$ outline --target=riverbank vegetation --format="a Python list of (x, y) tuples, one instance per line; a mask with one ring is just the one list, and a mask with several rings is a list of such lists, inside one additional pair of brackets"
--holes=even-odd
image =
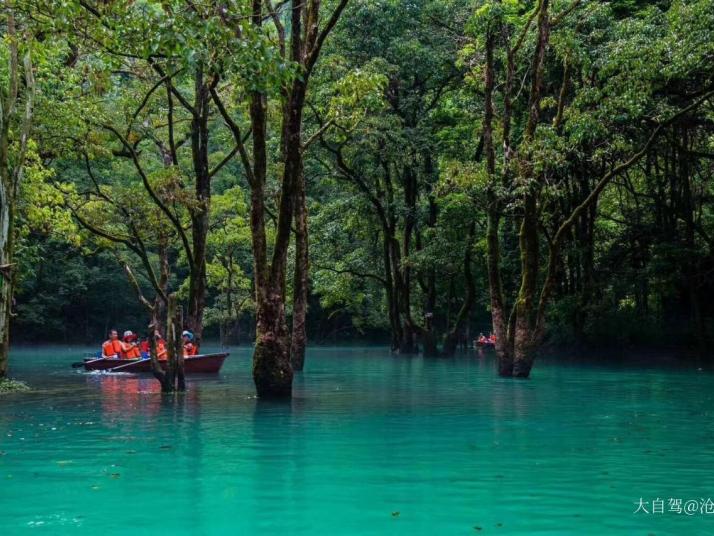
[(672, 345), (706, 354), (714, 341), (714, 219), (712, 209), (714, 166), (714, 2), (710, 0), (611, 1), (563, 0), (347, 0), (107, 1), (11, 0), (2, 5), (0, 153), (0, 376), (6, 374), (11, 325), (13, 340), (99, 341), (111, 326), (146, 332), (149, 324), (165, 329), (169, 296), (175, 295), (183, 308), (183, 324), (200, 341), (217, 335), (225, 343), (255, 343), (253, 375), (259, 395), (289, 396), (294, 370), (302, 370), (306, 345), (359, 339), (384, 342), (396, 353), (449, 356), (481, 332), (494, 332), (501, 376), (527, 377), (542, 344), (595, 345)]
[(29, 391), (30, 387), (26, 383), (19, 381), (7, 378), (3, 378), (0, 382), (0, 395), (5, 393), (20, 392)]

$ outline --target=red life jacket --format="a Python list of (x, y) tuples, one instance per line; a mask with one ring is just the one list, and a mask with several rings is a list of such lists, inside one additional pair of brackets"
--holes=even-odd
[(197, 354), (197, 348), (193, 343), (189, 342), (187, 342), (184, 346), (184, 357), (186, 357), (193, 356)]

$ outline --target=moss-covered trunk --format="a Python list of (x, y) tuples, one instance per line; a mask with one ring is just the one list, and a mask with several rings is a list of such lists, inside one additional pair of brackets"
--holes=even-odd
[(6, 378), (9, 360), (10, 338), (10, 325), (13, 297), (13, 277), (14, 223), (14, 200), (3, 181), (0, 181), (0, 379)]
[(156, 344), (156, 338), (152, 335), (150, 346), (150, 356), (153, 376), (160, 382), (162, 393), (182, 392), (186, 389), (183, 350), (183, 344), (181, 336), (183, 321), (183, 315), (175, 294), (170, 294), (168, 298), (166, 324), (166, 345), (167, 355), (166, 370), (163, 369), (158, 359)]
[[(15, 273), (14, 267), (15, 223), (16, 202), (24, 168), (28, 143), (32, 125), (35, 88), (33, 69), (29, 47), (25, 53), (21, 65), (19, 47), (22, 40), (17, 38), (18, 33), (12, 7), (6, 11), (5, 20), (8, 54), (8, 70), (3, 83), (7, 85), (0, 92), (3, 100), (0, 107), (0, 356), (0, 380), (7, 376), (10, 344), (10, 321), (12, 314)], [(24, 100), (24, 109), (19, 113), (21, 99)], [(25, 80), (21, 88), (21, 78)], [(14, 121), (15, 127), (10, 129)]]
[[(307, 302), (308, 298), (308, 281), (309, 267), (307, 207), (305, 177), (302, 169), (300, 169), (296, 191), (295, 222), (295, 234), (296, 238), (295, 251), (295, 266), (293, 290), (293, 313), (291, 345), (291, 362), (294, 370), (303, 370), (307, 340), (306, 327)], [(302, 168), (302, 161), (299, 167)]]
[(524, 214), (521, 224), (519, 239), (519, 247), (521, 255), (521, 282), (515, 306), (515, 323), (513, 337), (513, 376), (524, 378), (529, 376), (533, 361), (533, 343), (535, 326), (534, 319), (534, 304), (539, 266), (539, 249), (537, 228), (538, 220), (535, 192), (531, 192), (526, 197), (524, 205)]

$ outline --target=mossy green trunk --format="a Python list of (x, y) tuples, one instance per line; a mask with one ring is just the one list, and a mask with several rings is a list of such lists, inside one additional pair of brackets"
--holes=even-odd
[(13, 295), (13, 257), (14, 241), (13, 237), (14, 231), (14, 200), (10, 190), (4, 182), (0, 187), (0, 379), (6, 378), (8, 369), (10, 342), (10, 322), (12, 309)]
[(296, 238), (295, 253), (295, 267), (293, 291), (293, 314), (291, 348), (290, 353), (293, 370), (303, 370), (307, 340), (306, 329), (306, 320), (308, 293), (308, 272), (309, 268), (307, 207), (305, 178), (301, 168), (297, 184), (297, 190), (295, 212), (295, 234)]

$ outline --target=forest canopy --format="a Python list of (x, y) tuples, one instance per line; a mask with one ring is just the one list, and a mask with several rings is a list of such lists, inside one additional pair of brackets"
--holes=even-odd
[(494, 332), (501, 375), (528, 377), (536, 351), (545, 343), (583, 346), (670, 345), (704, 351), (714, 343), (714, 213), (714, 0), (642, 1), (535, 0), (311, 0), (300, 4), (288, 1), (10, 0), (1, 7), (0, 239), (2, 355), (11, 340), (98, 343), (112, 326), (143, 332), (164, 324), (169, 295), (183, 305), (185, 326), (200, 340), (220, 338), (222, 343), (255, 342), (254, 375), (266, 394), (288, 392), (293, 368), (301, 369), (306, 345), (361, 340), (389, 344), (394, 352), (448, 355), (480, 333)]

